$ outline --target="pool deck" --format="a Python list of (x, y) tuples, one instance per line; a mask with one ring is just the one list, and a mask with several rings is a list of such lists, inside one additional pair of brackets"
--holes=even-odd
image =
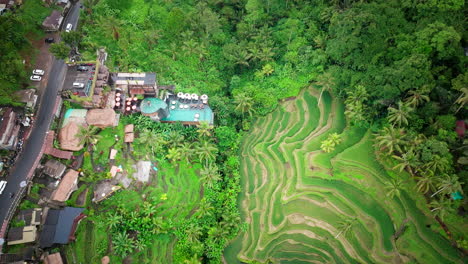
[[(212, 109), (207, 105), (200, 103), (189, 103), (191, 102), (184, 103), (177, 100), (170, 100), (169, 105), (169, 115), (161, 120), (161, 122), (175, 122), (179, 121), (183, 123), (192, 124), (197, 124), (202, 121), (208, 122), (209, 124), (213, 124), (214, 115)], [(186, 104), (189, 107), (185, 107)]]

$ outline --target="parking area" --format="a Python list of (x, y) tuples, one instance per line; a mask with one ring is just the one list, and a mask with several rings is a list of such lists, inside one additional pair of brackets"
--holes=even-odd
[(69, 66), (68, 69), (63, 88), (63, 90), (71, 90), (74, 95), (87, 96), (89, 92), (91, 86), (95, 71), (95, 64), (79, 64), (75, 66)]

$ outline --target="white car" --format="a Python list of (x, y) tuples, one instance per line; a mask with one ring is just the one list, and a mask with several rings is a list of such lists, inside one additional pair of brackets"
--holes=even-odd
[(7, 181), (0, 181), (0, 194), (2, 194), (7, 184)]
[(30, 80), (35, 81), (41, 81), (42, 77), (41, 79), (41, 76), (36, 75), (32, 75), (30, 78)]
[(69, 32), (72, 30), (73, 26), (70, 22), (68, 25), (67, 23), (66, 30), (64, 31)]
[(32, 73), (35, 75), (40, 75), (40, 76), (44, 75), (45, 71), (44, 73), (44, 70), (38, 69), (34, 69)]

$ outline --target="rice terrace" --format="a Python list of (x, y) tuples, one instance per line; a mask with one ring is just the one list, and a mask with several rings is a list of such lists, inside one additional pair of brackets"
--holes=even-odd
[[(306, 89), (296, 99), (284, 102), (273, 112), (256, 120), (250, 133), (244, 140), (241, 152), (241, 186), (240, 209), (247, 227), (227, 249), (224, 256), (227, 263), (236, 263), (240, 260), (246, 262), (271, 263), (462, 263), (448, 241), (430, 228), (435, 225), (422, 195), (413, 191), (411, 184), (391, 199), (387, 195), (387, 184), (396, 174), (383, 166), (375, 157), (373, 145), (373, 133), (368, 129), (346, 126), (343, 104), (325, 92), (318, 107), (318, 90)], [(327, 153), (320, 150), (321, 142), (333, 132), (341, 134), (343, 140), (334, 151)], [(400, 173), (398, 177), (409, 177)]]

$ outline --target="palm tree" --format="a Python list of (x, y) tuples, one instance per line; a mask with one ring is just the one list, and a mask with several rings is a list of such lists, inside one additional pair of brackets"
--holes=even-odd
[(204, 141), (200, 143), (200, 144), (197, 148), (196, 152), (198, 155), (201, 162), (203, 162), (207, 163), (214, 160), (216, 156), (216, 154), (218, 150), (213, 144), (208, 141)]
[(328, 141), (329, 139), (334, 146), (335, 146), (341, 143), (342, 140), (341, 135), (342, 134), (335, 133), (331, 133), (328, 137)]
[(210, 165), (206, 166), (200, 171), (201, 179), (200, 179), (203, 184), (209, 187), (213, 187), (214, 183), (220, 180), (221, 180), (220, 174), (219, 174), (217, 165), (209, 164)]
[(180, 47), (176, 44), (178, 43), (173, 42), (171, 44), (170, 42), (169, 49), (168, 47), (165, 51), (170, 54), (172, 58), (174, 61), (177, 60), (177, 56), (179, 51), (180, 51)]
[(180, 132), (175, 130), (174, 131), (170, 131), (167, 135), (167, 140), (168, 144), (172, 147), (176, 147), (180, 145), (184, 140), (184, 136), (180, 134)]
[(197, 255), (192, 256), (190, 259), (185, 259), (184, 262), (184, 264), (201, 264), (200, 259)]
[(346, 234), (357, 221), (357, 218), (353, 218), (351, 219), (345, 219), (341, 221), (338, 223), (340, 232), (335, 236), (335, 239), (339, 237), (342, 234)]
[(245, 113), (248, 113), (251, 117), (252, 113), (253, 99), (245, 94), (246, 93), (240, 93), (234, 96), (234, 100), (235, 106), (236, 104), (235, 110), (241, 112), (243, 117), (244, 112)]
[(168, 150), (168, 154), (166, 156), (171, 162), (175, 162), (180, 160), (182, 156), (179, 148), (171, 148)]
[(430, 204), (431, 208), (431, 212), (433, 213), (435, 217), (439, 217), (440, 219), (444, 220), (445, 216), (449, 214), (454, 214), (455, 212), (454, 207), (453, 209), (451, 200), (442, 198), (443, 199), (437, 200), (432, 200)]
[(442, 173), (449, 169), (451, 163), (447, 158), (440, 155), (434, 154), (436, 155), (432, 155), (432, 160), (426, 163), (424, 167), (428, 170), (430, 170), (433, 172), (440, 172)]
[(202, 229), (199, 225), (192, 223), (186, 228), (186, 230), (185, 231), (187, 239), (190, 243), (195, 243), (199, 241), (199, 239), (203, 234)]
[(157, 207), (152, 204), (149, 202), (144, 202), (143, 205), (143, 212), (145, 215), (149, 215), (150, 216), (156, 213), (157, 211)]
[(119, 33), (121, 25), (123, 24), (121, 20), (120, 20), (115, 16), (107, 16), (105, 17), (101, 17), (100, 21), (99, 19), (99, 24), (101, 24), (104, 29), (108, 32), (112, 32), (112, 37), (113, 35), (114, 40), (118, 41), (120, 37), (120, 33)]
[(236, 60), (235, 63), (237, 65), (245, 66), (249, 67), (250, 65), (248, 61), (250, 60), (251, 56), (248, 51), (244, 49), (240, 49), (238, 53), (237, 55), (236, 53), (235, 60)]
[(189, 143), (190, 142), (186, 142), (182, 144), (179, 149), (181, 156), (181, 160), (185, 161), (188, 165), (191, 161), (194, 153), (193, 144)]
[(409, 171), (412, 176), (414, 176), (413, 169), (413, 168), (418, 167), (419, 163), (419, 162), (416, 156), (413, 151), (410, 151), (400, 156), (396, 155), (391, 156), (398, 162), (393, 168), (393, 169), (397, 169), (401, 172), (406, 169)]
[(335, 146), (331, 140), (327, 139), (321, 142), (321, 148), (324, 152), (329, 153), (335, 150)]
[(166, 141), (160, 133), (156, 133), (151, 130), (147, 129), (144, 129), (139, 135), (139, 142), (144, 145), (151, 148), (152, 155), (153, 154), (157, 152), (160, 152), (167, 143)]
[(416, 107), (423, 103), (424, 101), (428, 102), (430, 100), (428, 95), (427, 94), (428, 90), (423, 88), (421, 89), (412, 90), (408, 92), (409, 96), (405, 99), (405, 102), (409, 104), (408, 105), (412, 107)]
[(126, 255), (134, 249), (134, 241), (128, 237), (128, 235), (124, 232), (119, 232), (112, 238), (113, 250), (114, 248), (116, 254), (122, 257), (126, 256)]
[(397, 126), (401, 127), (403, 123), (404, 125), (408, 125), (408, 120), (413, 109), (409, 105), (399, 101), (398, 104), (398, 108), (390, 107), (388, 109), (389, 112), (388, 117), (389, 122), (390, 122), (394, 125), (399, 125)]
[(198, 130), (197, 131), (200, 137), (211, 137), (211, 131), (213, 128), (212, 124), (211, 126), (207, 121), (201, 121), (198, 126)]
[(80, 141), (80, 145), (90, 145), (95, 143), (100, 137), (100, 136), (96, 134), (98, 133), (100, 129), (98, 127), (90, 125), (91, 126), (84, 127), (80, 127), (80, 129), (77, 135), (77, 136)]
[(468, 103), (468, 88), (461, 88), (460, 91), (462, 92), (460, 96), (459, 96), (455, 102), (456, 103), (460, 105), (458, 109), (457, 108), (456, 113)]
[(224, 229), (222, 226), (218, 225), (219, 226), (214, 226), (209, 229), (208, 232), (208, 236), (211, 237), (214, 242), (219, 242), (223, 240), (228, 233), (228, 230)]
[(113, 213), (108, 215), (107, 220), (107, 224), (111, 230), (117, 227), (121, 224), (122, 221), (122, 217), (119, 213), (115, 212)]
[(320, 105), (322, 96), (324, 91), (332, 92), (331, 91), (331, 90), (334, 85), (334, 78), (332, 77), (330, 72), (326, 72), (318, 77), (316, 84), (320, 86), (321, 88), (320, 94), (318, 102), (318, 105)]
[(407, 141), (406, 135), (404, 130), (400, 128), (395, 128), (392, 126), (385, 127), (377, 133), (375, 138), (376, 144), (381, 151), (385, 150), (388, 155), (392, 155), (396, 152), (398, 154), (403, 152), (402, 147), (406, 145)]
[(464, 182), (460, 182), (458, 176), (454, 174), (450, 175), (446, 175), (440, 182), (438, 187), (439, 189), (438, 191), (431, 195), (431, 197), (433, 197), (439, 193), (447, 194), (454, 193), (458, 191), (460, 192), (462, 191), (462, 187), (461, 186)]
[(207, 217), (211, 217), (213, 214), (214, 207), (212, 206), (210, 202), (205, 199), (207, 198), (203, 198), (200, 202), (200, 204), (197, 210), (197, 218)]
[(188, 41), (184, 41), (183, 44), (182, 49), (185, 53), (189, 55), (193, 55), (196, 54), (199, 48), (199, 44), (193, 39), (189, 39)]
[(426, 193), (429, 191), (430, 191), (434, 190), (437, 179), (432, 171), (426, 171), (426, 172), (421, 174), (423, 175), (418, 177), (418, 181), (416, 186), (418, 191), (419, 191), (425, 194)]
[(403, 186), (403, 180), (399, 179), (392, 179), (388, 182), (387, 182), (385, 187), (384, 187), (387, 191), (386, 196), (388, 196), (390, 198), (394, 198), (394, 196), (400, 197), (400, 191)]

